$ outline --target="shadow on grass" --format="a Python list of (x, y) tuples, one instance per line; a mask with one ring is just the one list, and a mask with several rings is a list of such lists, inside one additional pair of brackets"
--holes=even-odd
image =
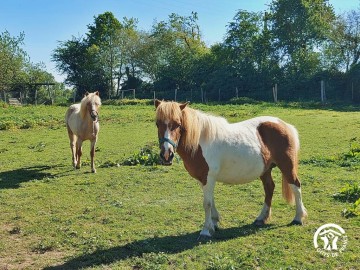
[(38, 166), (34, 166), (22, 168), (17, 169), (3, 172), (0, 172), (0, 189), (10, 189), (19, 188), (21, 183), (27, 182), (33, 180), (41, 180), (47, 178), (52, 178), (58, 175), (48, 172), (48, 171), (57, 167), (63, 167), (63, 165), (47, 166), (49, 165), (40, 165)]
[[(146, 239), (132, 242), (125, 245), (103, 250), (98, 250), (92, 253), (73, 258), (61, 265), (46, 267), (45, 270), (72, 269), (72, 270), (81, 269), (88, 267), (93, 267), (110, 264), (130, 258), (141, 256), (148, 253), (157, 253), (161, 252), (169, 254), (174, 254), (188, 250), (200, 245), (202, 244), (197, 241), (200, 232), (191, 233), (175, 236), (166, 236)], [(274, 226), (268, 225), (263, 227), (259, 227), (252, 225), (243, 225), (245, 226), (222, 229), (216, 232), (214, 237), (210, 242), (219, 242), (237, 238), (240, 237), (245, 237), (256, 233), (260, 231), (266, 231), (272, 229), (278, 228), (278, 226)]]

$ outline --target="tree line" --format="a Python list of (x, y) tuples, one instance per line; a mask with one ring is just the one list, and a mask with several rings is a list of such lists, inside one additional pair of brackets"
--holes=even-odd
[(89, 24), (85, 35), (60, 42), (52, 56), (58, 70), (66, 76), (65, 83), (73, 87), (79, 99), (85, 91), (99, 90), (103, 98), (119, 98), (122, 90), (136, 89), (136, 97), (151, 98), (155, 91), (158, 98), (173, 99), (175, 91), (179, 100), (203, 101), (208, 100), (228, 100), (234, 97), (245, 97), (264, 100), (272, 100), (272, 88), (277, 84), (279, 91), (278, 96), (279, 100), (318, 100), (320, 96), (320, 82), (324, 81), (327, 97), (334, 100), (345, 100), (360, 101), (360, 8), (339, 15), (335, 14), (333, 7), (327, 0), (273, 0), (264, 12), (252, 12), (244, 10), (236, 11), (233, 18), (226, 27), (226, 34), (223, 41), (209, 46), (204, 42), (198, 22), (198, 15), (195, 11), (186, 17), (173, 13), (165, 20), (153, 23), (150, 30), (138, 30), (138, 19), (125, 17), (119, 20), (109, 11), (94, 17), (93, 23)]
[(26, 51), (22, 49), (24, 42), (25, 34), (21, 33), (17, 36), (13, 36), (7, 31), (0, 33), (0, 97), (6, 102), (13, 92), (17, 98), (21, 98), (22, 103), (45, 103), (49, 104), (53, 103), (56, 95), (64, 95), (64, 85), (56, 82), (53, 75), (46, 71), (45, 65), (42, 63), (34, 63), (30, 61), (30, 58)]

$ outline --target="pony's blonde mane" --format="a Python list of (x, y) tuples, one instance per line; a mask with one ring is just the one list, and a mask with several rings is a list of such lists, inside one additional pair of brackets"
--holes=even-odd
[(191, 108), (185, 107), (182, 111), (179, 103), (175, 102), (166, 102), (162, 101), (158, 107), (156, 113), (156, 119), (164, 122), (167, 121), (181, 121), (183, 130), (181, 141), (186, 150), (191, 152), (193, 155), (197, 150), (201, 139), (207, 142), (210, 142), (221, 136), (226, 127), (227, 122), (224, 118), (220, 117), (213, 116)]
[(95, 103), (99, 105), (100, 107), (101, 103), (101, 100), (99, 96), (95, 93), (90, 93), (83, 97), (82, 101), (81, 99), (80, 108), (80, 114), (82, 119), (85, 119), (86, 115), (88, 115), (87, 112), (87, 108), (86, 108), (88, 103)]

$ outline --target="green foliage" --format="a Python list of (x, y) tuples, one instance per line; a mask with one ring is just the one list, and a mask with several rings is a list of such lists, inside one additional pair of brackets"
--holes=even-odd
[(215, 255), (211, 260), (206, 268), (208, 270), (234, 270), (238, 269), (239, 266), (236, 264), (232, 258), (227, 256), (221, 255)]
[(104, 105), (152, 105), (154, 104), (154, 100), (150, 99), (127, 99), (123, 98), (125, 99), (112, 99), (106, 100), (101, 103)]
[(122, 162), (122, 165), (131, 166), (141, 165), (150, 166), (159, 165), (160, 163), (160, 158), (158, 152), (159, 152), (158, 147), (155, 147), (156, 143), (151, 143), (142, 148), (137, 152), (133, 153), (134, 154), (127, 158)]
[(46, 106), (25, 106), (21, 107), (7, 107), (2, 110), (2, 116), (0, 119), (0, 130), (24, 129), (28, 129), (37, 127), (60, 128), (64, 123), (64, 117), (66, 109), (64, 109), (61, 111), (59, 110), (58, 114), (54, 115), (49, 115), (48, 110), (52, 107)]
[(24, 70), (26, 66), (28, 61), (28, 57), (26, 53), (23, 49), (25, 34), (21, 32), (18, 37), (12, 37), (8, 31), (4, 31), (6, 32), (0, 33), (0, 61), (1, 65), (0, 72), (0, 90), (6, 90), (10, 88), (9, 85), (18, 83), (22, 81), (24, 76)]
[(360, 185), (356, 184), (352, 184), (354, 185), (348, 185), (344, 187), (337, 193), (333, 195), (334, 198), (341, 201), (353, 203), (353, 204), (349, 206), (342, 211), (342, 215), (347, 218), (352, 217), (360, 216)]
[(348, 185), (344, 187), (337, 193), (333, 195), (333, 197), (344, 202), (356, 202), (359, 198), (360, 200), (360, 186), (356, 184), (352, 184), (354, 185)]
[(360, 143), (358, 139), (356, 138), (352, 138), (349, 143), (349, 151), (344, 153), (338, 154), (328, 157), (320, 156), (322, 157), (312, 157), (308, 159), (304, 160), (301, 161), (302, 164), (309, 164), (320, 167), (327, 167), (335, 165), (337, 166), (344, 167), (348, 168), (352, 170), (356, 170), (360, 168)]
[(139, 257), (134, 260), (134, 269), (151, 270), (157, 270), (166, 269), (167, 264), (168, 266), (169, 260), (168, 255), (163, 252), (156, 253), (150, 252), (152, 253), (146, 253), (141, 256), (143, 257)]

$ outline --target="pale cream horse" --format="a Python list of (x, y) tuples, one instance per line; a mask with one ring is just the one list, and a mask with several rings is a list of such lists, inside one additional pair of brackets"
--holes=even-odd
[(93, 93), (86, 93), (80, 103), (71, 105), (67, 111), (65, 116), (65, 120), (67, 128), (70, 141), (70, 145), (72, 153), (72, 159), (73, 165), (75, 169), (80, 169), (81, 165), (82, 145), (83, 141), (90, 140), (91, 144), (91, 149), (90, 153), (91, 159), (91, 172), (96, 173), (95, 165), (94, 160), (95, 151), (95, 147), (97, 140), (100, 126), (99, 125), (99, 117), (98, 111), (101, 104), (101, 100), (99, 96), (99, 92), (97, 91)]

